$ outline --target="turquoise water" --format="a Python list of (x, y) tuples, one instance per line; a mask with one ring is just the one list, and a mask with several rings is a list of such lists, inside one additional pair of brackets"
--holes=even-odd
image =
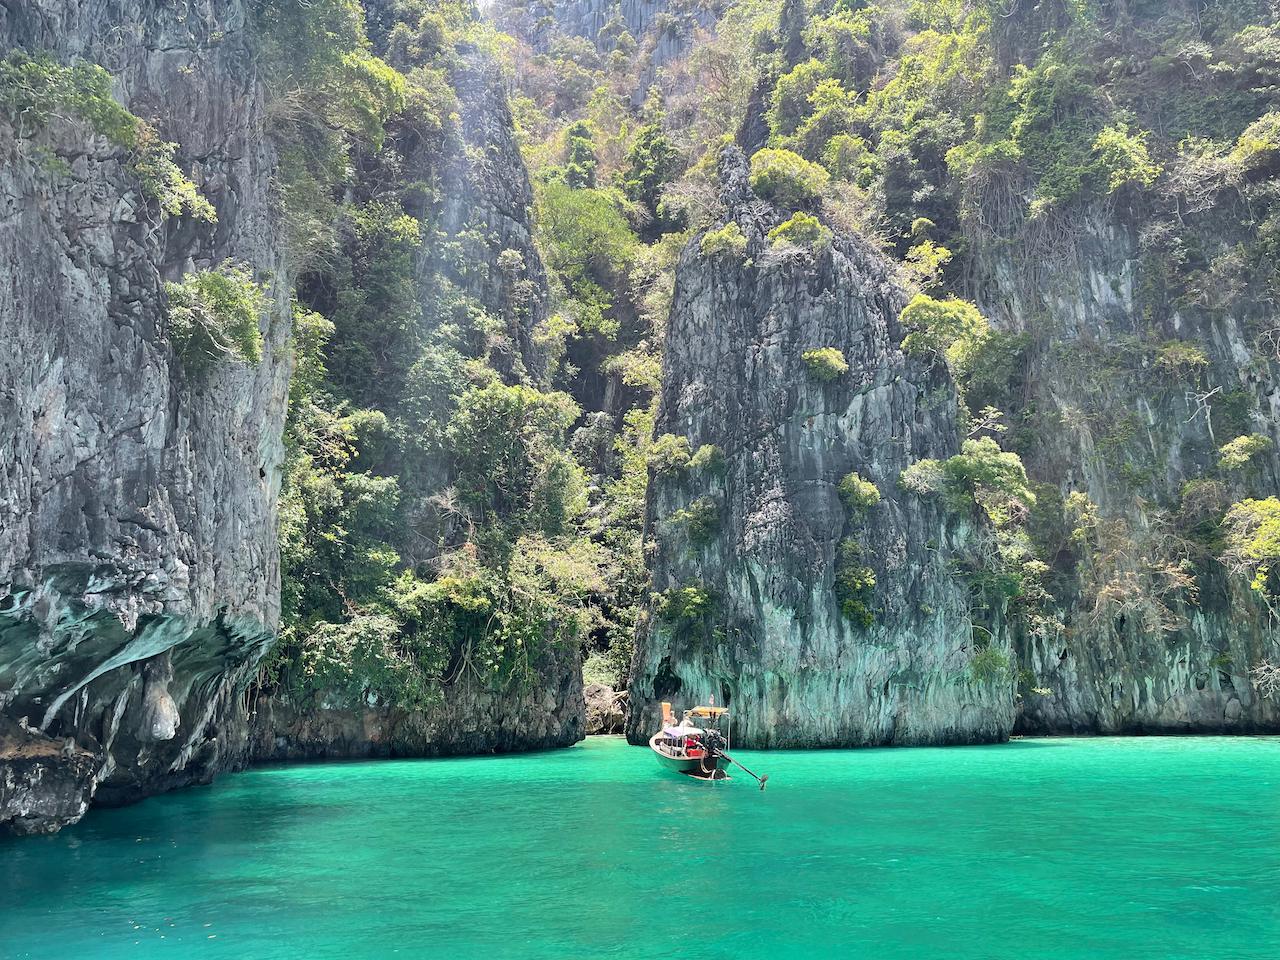
[(647, 750), (598, 737), (567, 751), (510, 757), (263, 768), (121, 810), (101, 810), (56, 837), (0, 841), (0, 956), (7, 958), (577, 958), (912, 958), (1059, 958), (1188, 960), (1280, 958), (1280, 738), (1028, 740), (995, 747), (741, 754), (750, 767), (772, 774), (764, 794), (744, 777), (722, 785), (692, 782), (660, 771)]

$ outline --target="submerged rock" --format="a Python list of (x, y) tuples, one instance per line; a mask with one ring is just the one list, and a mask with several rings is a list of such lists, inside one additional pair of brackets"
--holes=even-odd
[[(765, 235), (786, 216), (751, 194), (742, 152), (730, 147), (722, 158), (723, 200), (747, 243), (741, 252), (688, 245), (681, 258), (664, 350), (663, 386), (656, 430), (660, 442), (695, 454), (652, 473), (646, 535), (653, 540), (654, 605), (633, 662), (628, 733), (633, 742), (645, 741), (658, 721), (657, 702), (670, 699), (685, 707), (712, 697), (734, 711), (734, 742), (761, 748), (992, 741), (1007, 737), (1015, 717), (1009, 680), (976, 681), (969, 668), (978, 643), (972, 626), (970, 588), (952, 568), (981, 545), (977, 519), (948, 517), (936, 504), (904, 493), (896, 483), (902, 470), (920, 458), (945, 458), (958, 451), (955, 389), (943, 366), (925, 364), (901, 353), (898, 317), (907, 299), (886, 259), (858, 237), (837, 232), (829, 244), (806, 250), (774, 243)], [(846, 615), (835, 583), (850, 562), (874, 578), (874, 591), (864, 595), (869, 624)], [(837, 485), (854, 471), (877, 486), (881, 500), (859, 520), (842, 501)], [(828, 380), (803, 355), (827, 348), (839, 352), (849, 369)], [(1010, 640), (997, 621), (987, 644), (1007, 653)]]
[(0, 717), (0, 823), (16, 834), (50, 833), (79, 820), (87, 810), (97, 785), (98, 759), (87, 751), (77, 748), (73, 740), (61, 742), (6, 719)]

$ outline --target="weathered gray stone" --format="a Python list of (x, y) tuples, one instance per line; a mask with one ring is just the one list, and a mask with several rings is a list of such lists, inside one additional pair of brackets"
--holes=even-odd
[(587, 735), (615, 734), (625, 732), (627, 691), (616, 691), (608, 685), (593, 682), (584, 688), (584, 695), (586, 706), (586, 722), (585, 731)]
[[(7, 345), (0, 363), (0, 617), (0, 695), (7, 715), (78, 746), (70, 755), (0, 760), (0, 775), (50, 796), (13, 815), (16, 829), (39, 829), (76, 819), (84, 804), (67, 800), (72, 782), (79, 796), (120, 801), (207, 777), (237, 759), (218, 732), (237, 702), (237, 687), (263, 651), (279, 614), (279, 566), (275, 529), (288, 372), (288, 285), (270, 200), (274, 155), (264, 136), (264, 96), (247, 64), (246, 14), (242, 2), (34, 2), (0, 6), (0, 49), (48, 50), (65, 62), (81, 56), (113, 70), (118, 99), (181, 146), (179, 160), (218, 210), (216, 226), (162, 216), (127, 165), (127, 155), (74, 120), (57, 120), (23, 138), (0, 116), (0, 336)], [(166, 336), (162, 282), (231, 257), (247, 263), (268, 286), (275, 308), (263, 322), (264, 356), (257, 365), (227, 364), (199, 380), (184, 373)], [(42, 160), (42, 150), (63, 158), (69, 174)]]
[(394, 706), (344, 703), (322, 695), (300, 699), (275, 697), (262, 699), (252, 706), (250, 751), (257, 762), (322, 758), (421, 757), (525, 751), (570, 746), (584, 736), (581, 672), (577, 659), (555, 651), (534, 666), (534, 683), (501, 691), (474, 685), (463, 679), (442, 689), (442, 702), (425, 709), (411, 710)]
[[(723, 200), (749, 242), (745, 257), (702, 254), (696, 240), (683, 252), (665, 341), (663, 387), (656, 432), (686, 438), (692, 450), (709, 443), (723, 450), (725, 470), (690, 470), (652, 475), (646, 535), (653, 540), (653, 589), (658, 592), (698, 583), (712, 594), (715, 612), (696, 630), (676, 628), (652, 611), (649, 631), (638, 640), (632, 671), (628, 735), (643, 742), (656, 726), (658, 700), (689, 706), (713, 696), (734, 711), (734, 741), (759, 748), (988, 741), (1006, 738), (1014, 720), (1010, 682), (976, 682), (968, 669), (975, 646), (968, 587), (950, 567), (979, 546), (982, 530), (898, 489), (897, 477), (912, 461), (957, 453), (956, 394), (945, 370), (903, 356), (897, 319), (906, 298), (887, 261), (860, 238), (838, 235), (829, 249), (813, 253), (773, 250), (765, 234), (786, 216), (750, 194), (742, 152), (730, 147), (722, 158)], [(838, 544), (846, 536), (857, 537), (876, 576), (874, 625), (864, 629), (843, 616), (834, 588)], [(861, 527), (850, 520), (836, 485), (854, 469), (877, 485), (883, 498)], [(671, 518), (699, 498), (711, 498), (719, 516), (719, 532), (704, 546), (690, 541)], [(801, 354), (823, 346), (840, 349), (851, 369), (832, 383), (821, 382), (810, 373)], [(1009, 642), (997, 624), (994, 647), (1007, 651)]]
[[(1042, 426), (1020, 440), (1029, 476), (1065, 494), (1085, 492), (1104, 521), (1127, 524), (1127, 549), (1109, 551), (1114, 569), (1098, 572), (1088, 559), (1062, 568), (1053, 586), (1063, 630), (1018, 639), (1018, 658), (1043, 693), (1024, 691), (1017, 728), (1022, 732), (1167, 733), (1249, 732), (1280, 729), (1280, 702), (1255, 692), (1249, 670), (1262, 660), (1280, 658), (1280, 631), (1256, 593), (1207, 553), (1194, 567), (1196, 591), (1175, 590), (1160, 598), (1159, 564), (1179, 554), (1177, 509), (1187, 482), (1219, 476), (1229, 500), (1280, 493), (1280, 448), (1274, 445), (1245, 477), (1217, 471), (1218, 448), (1242, 429), (1280, 441), (1280, 361), (1255, 345), (1256, 331), (1274, 326), (1273, 305), (1243, 297), (1224, 310), (1210, 310), (1191, 302), (1168, 303), (1143, 288), (1142, 235), (1162, 213), (1157, 209), (1107, 205), (1041, 222), (1000, 224), (1000, 240), (971, 225), (976, 302), (999, 329), (1029, 336), (1022, 404), (1036, 412)], [(1208, 366), (1191, 374), (1149, 364), (1119, 375), (1106, 373), (1107, 361), (1124, 369), (1124, 352), (1144, 343), (1149, 350), (1174, 339), (1203, 350)], [(1211, 210), (1181, 216), (1180, 229), (1196, 235), (1206, 254), (1230, 250), (1240, 239), (1234, 217)], [(1212, 410), (1214, 397), (1231, 394), (1244, 417), (1231, 431)], [(1168, 608), (1162, 625), (1140, 615), (1154, 599)]]
[(15, 722), (0, 716), (0, 823), (16, 834), (50, 833), (79, 820), (85, 813), (96, 789), (99, 761), (93, 754), (77, 748), (72, 740), (58, 741), (25, 727), (22, 721)]
[[(422, 259), (428, 288), (435, 276), (446, 279), (506, 321), (509, 350), (493, 357), (508, 379), (539, 383), (546, 378), (546, 359), (533, 341), (534, 331), (547, 317), (549, 301), (547, 274), (533, 239), (532, 216), (533, 190), (518, 146), (500, 67), (480, 53), (463, 57), (450, 75), (457, 98), (461, 141), (453, 144), (442, 164), (438, 157), (426, 158), (430, 164), (442, 166), (440, 193), (443, 199), (435, 247)], [(443, 249), (461, 244), (461, 256), (442, 256)]]

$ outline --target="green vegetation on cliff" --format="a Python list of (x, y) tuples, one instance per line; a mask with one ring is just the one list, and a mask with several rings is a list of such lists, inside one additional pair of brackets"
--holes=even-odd
[(180, 283), (166, 283), (169, 306), (170, 335), (186, 370), (194, 374), (212, 364), (226, 360), (241, 360), (256, 364), (261, 355), (262, 339), (260, 326), (267, 309), (267, 293), (244, 266), (228, 263), (215, 270), (199, 271), (186, 275)]
[[(63, 65), (48, 55), (13, 51), (0, 60), (0, 112), (12, 121), (19, 140), (31, 136), (54, 120), (84, 122), (96, 134), (127, 152), (129, 166), (137, 176), (144, 194), (156, 203), (165, 214), (216, 222), (216, 211), (175, 161), (177, 144), (163, 140), (153, 125), (126, 110), (113, 96), (110, 75), (102, 66), (81, 60)], [(44, 149), (40, 154), (48, 167), (57, 172), (70, 172), (65, 159)]]
[[(494, 250), (488, 234), (500, 224), (446, 221), (468, 182), (469, 151), (457, 111), (499, 110), (496, 102), (461, 102), (454, 85), (484, 75), (485, 29), (462, 3), (369, 4), (368, 23), (359, 4), (332, 0), (319, 4), (261, 3), (257, 23), (282, 124), (283, 193), (298, 272), (295, 340), (298, 359), (288, 424), (289, 453), (282, 507), (285, 627), (272, 670), (278, 682), (297, 690), (339, 691), (354, 701), (410, 708), (431, 703), (453, 682), (505, 690), (531, 681), (551, 647), (568, 646), (570, 659), (595, 622), (589, 605), (602, 591), (600, 547), (582, 532), (587, 480), (569, 449), (569, 432), (582, 411), (571, 399), (539, 378), (542, 355), (519, 336), (538, 308), (537, 269), (518, 248)], [(498, 176), (517, 178), (519, 169), (498, 169)], [(593, 250), (598, 236), (580, 240)]]
[[(281, 513), (283, 628), (268, 680), (302, 692), (340, 691), (351, 702), (422, 706), (460, 679), (507, 691), (531, 679), (548, 653), (583, 654), (620, 685), (648, 613), (674, 631), (726, 632), (733, 604), (692, 575), (655, 594), (646, 573), (657, 545), (694, 558), (711, 556), (731, 516), (726, 454), (736, 464), (751, 436), (699, 437), (673, 422), (656, 436), (667, 325), (680, 264), (806, 283), (855, 245), (892, 258), (895, 271), (866, 292), (879, 355), (869, 358), (857, 336), (761, 337), (733, 361), (776, 350), (806, 382), (789, 386), (805, 400), (912, 384), (947, 436), (884, 438), (814, 486), (844, 500), (844, 523), (821, 548), (835, 555), (834, 593), (846, 620), (869, 632), (886, 605), (880, 521), (908, 499), (939, 539), (979, 543), (948, 567), (970, 587), (970, 680), (1012, 683), (1015, 665), (980, 638), (1004, 630), (1042, 662), (1085, 663), (1081, 643), (1135, 651), (1133, 670), (1180, 644), (1217, 689), (1237, 621), (1255, 658), (1273, 658), (1278, 556), (1276, 390), (1280, 343), (1280, 20), (1263, 0), (740, 0), (630, 12), (648, 25), (633, 37), (620, 8), (590, 37), (574, 35), (564, 10), (501, 0), (483, 18), (464, 0), (248, 0), (247, 118), (270, 145), (232, 158), (183, 153), (123, 71), (36, 51), (0, 51), (0, 110), (15, 153), (56, 189), (97, 163), (125, 171), (110, 223), (145, 245), (162, 235), (191, 235), (182, 258), (158, 267), (166, 309), (157, 326), (193, 387), (221, 364), (245, 377), (286, 338), (279, 309), (292, 293), (292, 360)], [(290, 291), (267, 287), (241, 262), (208, 256), (208, 237), (240, 236), (200, 192), (227, 177), (219, 162), (272, 172), (279, 220), (252, 240), (264, 255), (278, 225)], [(661, 516), (649, 482), (681, 488), (680, 506)], [(722, 184), (719, 161), (732, 142), (749, 161)], [(732, 320), (717, 303), (705, 316), (707, 337)], [(877, 383), (889, 357), (912, 375)]]
[[(1237, 564), (1227, 552), (1227, 511), (1274, 481), (1273, 449), (1253, 389), (1231, 383), (1231, 365), (1197, 315), (1239, 314), (1251, 370), (1260, 375), (1280, 359), (1280, 330), (1266, 312), (1241, 306), (1272, 300), (1273, 178), (1280, 155), (1274, 90), (1280, 67), (1274, 10), (1256, 1), (1000, 4), (983, 0), (740, 0), (716, 11), (717, 26), (656, 73), (643, 74), (644, 37), (631, 37), (618, 19), (594, 41), (561, 32), (554, 18), (536, 22), (519, 4), (499, 5), (496, 20), (516, 37), (510, 52), (524, 147), (536, 175), (567, 190), (615, 191), (610, 215), (624, 218), (648, 251), (695, 236), (704, 257), (745, 259), (747, 239), (719, 204), (715, 157), (726, 140), (737, 139), (751, 156), (751, 188), (786, 209), (768, 236), (775, 250), (820, 250), (834, 230), (856, 230), (901, 260), (903, 280), (915, 296), (901, 316), (902, 349), (922, 362), (942, 364), (961, 389), (959, 453), (909, 468), (903, 486), (944, 503), (956, 517), (975, 506), (990, 525), (990, 549), (967, 565), (975, 590), (974, 618), (1011, 616), (1040, 636), (1063, 629), (1063, 605), (1080, 604), (1101, 624), (1109, 611), (1158, 611), (1141, 619), (1165, 633), (1195, 608), (1196, 579)], [(1028, 300), (984, 317), (995, 268), (1004, 283), (1034, 286), (1047, 269), (1081, 261), (1080, 240), (1111, 221), (1134, 233), (1140, 250), (1128, 319), (1101, 340)], [(594, 275), (618, 327), (618, 347), (653, 353), (670, 289), (671, 256), (657, 266), (638, 245), (630, 255), (644, 267)], [(1085, 479), (1141, 501), (1147, 522), (1095, 504), (1090, 536), (1071, 540), (1067, 504)], [(648, 454), (654, 472), (677, 477), (692, 454), (683, 436), (654, 438)], [(602, 350), (570, 350), (575, 377), (561, 384), (580, 397)], [(796, 345), (818, 381), (840, 375), (837, 357), (814, 345)], [(574, 231), (544, 220), (544, 241), (553, 248)], [(591, 184), (575, 184), (567, 172), (590, 153)], [(1064, 462), (1063, 442), (1077, 443), (1079, 463)], [(1163, 422), (1145, 422), (1133, 405), (1147, 404)], [(1113, 295), (1120, 305), (1131, 295), (1112, 278)], [(638, 410), (650, 395), (628, 394)], [(862, 569), (847, 556), (841, 570)]]

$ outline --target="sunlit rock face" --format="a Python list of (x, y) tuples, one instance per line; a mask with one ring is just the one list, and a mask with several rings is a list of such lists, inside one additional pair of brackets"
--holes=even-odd
[[(1024, 337), (1020, 374), (1003, 402), (1025, 425), (1006, 438), (1021, 454), (1039, 493), (1043, 515), (1052, 516), (1057, 498), (1080, 492), (1097, 506), (1098, 523), (1085, 548), (1067, 536), (1075, 521), (1040, 528), (1054, 571), (1049, 586), (1060, 628), (1020, 635), (1016, 648), (1023, 676), (1017, 729), (1030, 733), (1190, 733), (1272, 731), (1280, 728), (1280, 702), (1260, 695), (1250, 671), (1260, 662), (1280, 656), (1279, 625), (1243, 577), (1221, 561), (1220, 513), (1231, 501), (1280, 493), (1280, 358), (1265, 332), (1278, 326), (1274, 305), (1246, 290), (1200, 288), (1179, 299), (1159, 281), (1168, 264), (1162, 223), (1174, 214), (1152, 206), (1118, 204), (1035, 222), (988, 220), (992, 233), (971, 224), (975, 300), (999, 331)], [(1229, 209), (1178, 213), (1179, 232), (1195, 239), (1206, 261), (1230, 253), (1242, 238), (1239, 218)], [(1219, 468), (1219, 446), (1245, 433), (1269, 436), (1274, 444), (1244, 470), (1226, 471)], [(1170, 344), (1193, 362), (1171, 363)]]
[[(238, 759), (225, 725), (240, 715), (240, 690), (275, 628), (280, 603), (276, 519), (288, 370), (288, 316), (281, 247), (269, 206), (274, 158), (264, 138), (264, 103), (249, 58), (244, 5), (238, 2), (33, 2), (0, 6), (0, 45), (101, 63), (112, 72), (119, 100), (181, 146), (178, 160), (218, 211), (216, 225), (162, 216), (127, 166), (128, 156), (80, 123), (62, 119), (18, 137), (9, 117), (0, 117), (0, 337), (7, 346), (0, 356), (0, 704), (8, 724), (0, 759), (0, 820), (30, 832), (77, 819), (89, 797), (115, 803), (211, 776)], [(229, 258), (246, 263), (267, 286), (276, 306), (263, 321), (264, 352), (259, 364), (227, 363), (197, 380), (183, 371), (164, 332), (163, 282)]]
[(584, 692), (586, 703), (586, 734), (591, 735), (605, 735), (622, 733), (625, 727), (626, 707), (626, 691), (616, 691), (608, 685), (592, 682), (585, 687)]
[(631, 93), (637, 103), (642, 101), (651, 84), (660, 80), (659, 70), (680, 60), (693, 46), (699, 37), (714, 32), (717, 21), (730, 5), (722, 0), (703, 2), (684, 0), (572, 0), (550, 3), (545, 0), (531, 0), (519, 9), (514, 5), (502, 12), (505, 28), (524, 37), (538, 50), (545, 51), (551, 47), (557, 34), (590, 40), (605, 57), (617, 51), (641, 66), (637, 86)]
[[(778, 250), (764, 235), (787, 216), (751, 195), (743, 154), (731, 147), (722, 158), (723, 200), (748, 241), (745, 253), (706, 255), (695, 241), (683, 252), (665, 341), (663, 389), (656, 432), (687, 439), (691, 451), (713, 444), (723, 456), (723, 466), (662, 471), (652, 475), (647, 525), (653, 545), (653, 591), (660, 598), (687, 586), (704, 591), (709, 609), (701, 616), (674, 621), (659, 598), (633, 660), (628, 734), (640, 743), (657, 727), (659, 700), (686, 707), (713, 697), (733, 710), (735, 742), (764, 748), (994, 741), (1007, 737), (1015, 717), (1010, 683), (974, 680), (969, 666), (975, 647), (970, 588), (952, 569), (976, 547), (982, 531), (976, 519), (948, 517), (935, 504), (900, 491), (897, 477), (915, 459), (948, 457), (958, 451), (955, 390), (945, 370), (903, 356), (898, 318), (907, 298), (885, 259), (857, 236), (837, 234), (827, 250)], [(875, 578), (872, 625), (864, 626), (844, 615), (835, 588), (839, 543), (853, 537)], [(853, 470), (876, 484), (883, 498), (860, 523), (851, 518), (836, 485)], [(828, 347), (841, 351), (850, 370), (828, 383), (817, 378), (802, 357), (806, 351)], [(693, 539), (677, 513), (699, 503), (715, 510), (714, 535)], [(1007, 651), (1008, 640), (998, 618), (990, 644)]]
[[(425, 250), (422, 260), (428, 290), (437, 278), (448, 280), (506, 322), (507, 348), (495, 352), (494, 361), (507, 380), (541, 384), (546, 378), (546, 360), (533, 335), (548, 315), (550, 299), (546, 272), (533, 238), (533, 190), (516, 138), (502, 70), (494, 60), (475, 51), (459, 58), (449, 77), (456, 95), (460, 142), (450, 144), (445, 157), (424, 157), (431, 169), (442, 166), (437, 242)], [(461, 254), (446, 255), (454, 248), (461, 248)], [(447, 322), (447, 317), (436, 317), (434, 322)]]

